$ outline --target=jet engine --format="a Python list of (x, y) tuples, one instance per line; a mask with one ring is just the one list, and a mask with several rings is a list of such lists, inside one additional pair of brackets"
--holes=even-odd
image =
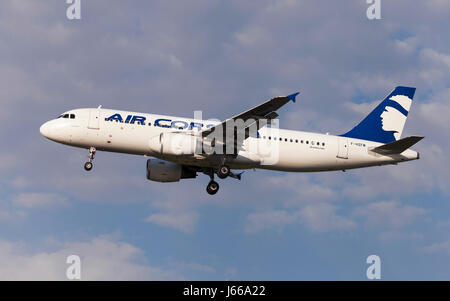
[(150, 139), (149, 146), (152, 151), (159, 154), (170, 155), (194, 155), (197, 149), (201, 149), (201, 141), (198, 137), (181, 133), (173, 133), (168, 132), (155, 136)]
[(196, 171), (192, 170), (185, 166), (181, 164), (171, 162), (158, 159), (147, 159), (147, 179), (152, 181), (163, 182), (177, 182), (181, 179), (192, 178), (196, 178), (197, 174)]

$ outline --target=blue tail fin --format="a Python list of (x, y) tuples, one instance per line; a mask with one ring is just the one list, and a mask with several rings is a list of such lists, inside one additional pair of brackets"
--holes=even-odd
[(412, 101), (416, 89), (411, 87), (398, 86), (364, 119), (354, 128), (341, 136), (345, 137), (362, 139), (384, 143), (389, 143), (400, 139), (403, 129)]

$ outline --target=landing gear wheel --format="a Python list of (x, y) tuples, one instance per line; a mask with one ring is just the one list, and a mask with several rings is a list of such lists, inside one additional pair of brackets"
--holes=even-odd
[(84, 165), (84, 169), (87, 171), (90, 171), (91, 170), (93, 166), (92, 162), (86, 162)]
[(230, 169), (227, 165), (223, 165), (218, 169), (217, 174), (219, 178), (223, 179), (227, 178), (230, 173)]
[(86, 171), (90, 171), (92, 169), (93, 165), (92, 160), (93, 162), (96, 151), (96, 148), (94, 147), (90, 147), (89, 150), (89, 156), (88, 154), (89, 161), (85, 163), (84, 168)]
[(207, 189), (208, 194), (213, 195), (217, 193), (219, 189), (219, 185), (218, 183), (214, 181), (210, 181), (207, 186), (206, 191)]

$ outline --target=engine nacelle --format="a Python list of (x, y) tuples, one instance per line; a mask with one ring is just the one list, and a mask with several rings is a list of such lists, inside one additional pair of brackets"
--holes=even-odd
[(181, 133), (172, 133), (162, 133), (159, 135), (155, 136), (150, 139), (149, 146), (152, 151), (159, 154), (170, 155), (194, 155), (199, 146), (201, 148), (201, 141), (199, 137), (194, 136)]
[(197, 175), (197, 173), (180, 164), (172, 162), (162, 160), (158, 159), (147, 159), (147, 179), (152, 181), (163, 182), (177, 182), (181, 179), (190, 178), (195, 178)]

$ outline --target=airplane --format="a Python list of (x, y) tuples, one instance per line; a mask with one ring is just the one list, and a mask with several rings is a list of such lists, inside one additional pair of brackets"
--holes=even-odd
[(216, 121), (106, 109), (101, 107), (76, 109), (65, 112), (55, 119), (45, 122), (40, 128), (40, 132), (44, 137), (59, 143), (88, 150), (88, 160), (83, 167), (87, 171), (92, 170), (94, 157), (97, 151), (104, 151), (138, 155), (149, 157), (146, 164), (146, 175), (148, 180), (160, 182), (177, 182), (183, 179), (197, 178), (198, 173), (203, 173), (211, 177), (206, 189), (208, 194), (213, 195), (219, 191), (219, 185), (215, 180), (215, 174), (221, 179), (229, 177), (240, 180), (243, 174), (231, 170), (262, 169), (295, 172), (309, 172), (334, 171), (394, 164), (419, 159), (419, 153), (409, 148), (425, 137), (419, 136), (401, 137), (416, 88), (397, 86), (373, 111), (351, 130), (341, 135), (335, 135), (280, 129), (277, 125), (278, 109), (290, 102), (296, 102), (297, 93), (286, 96), (275, 97), (251, 109), (221, 122)]

